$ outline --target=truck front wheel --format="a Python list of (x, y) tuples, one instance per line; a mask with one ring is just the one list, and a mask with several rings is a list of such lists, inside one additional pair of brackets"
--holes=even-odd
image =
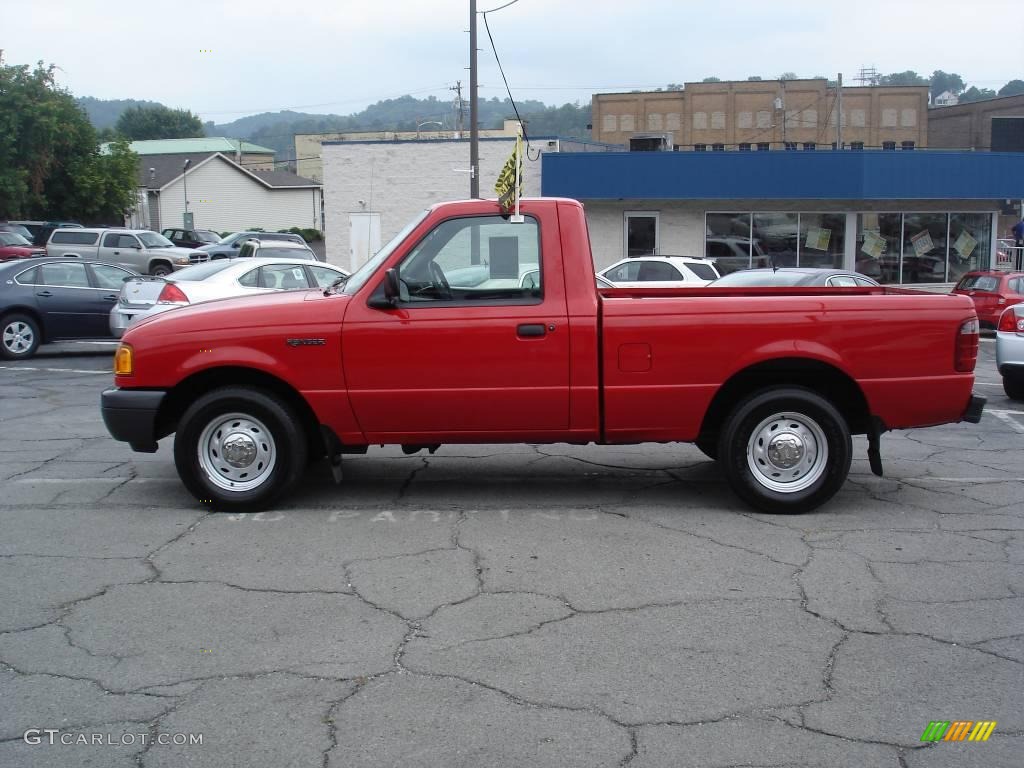
[(306, 466), (307, 440), (300, 426), (301, 422), (290, 405), (268, 392), (238, 387), (223, 387), (201, 396), (186, 410), (179, 423), (174, 445), (175, 464), (183, 483), (196, 498), (216, 509), (226, 511), (254, 511), (268, 507), (297, 481)]
[(718, 451), (721, 465), (734, 492), (750, 505), (769, 513), (792, 514), (807, 512), (821, 505), (835, 494), (846, 480), (851, 463), (852, 447), (850, 433), (844, 418), (829, 401), (809, 390), (794, 387), (764, 389), (741, 402), (729, 416), (719, 438)]

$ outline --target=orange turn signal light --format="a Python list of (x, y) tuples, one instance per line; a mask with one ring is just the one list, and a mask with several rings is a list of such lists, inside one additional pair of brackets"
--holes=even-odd
[(114, 374), (120, 376), (133, 374), (133, 351), (132, 346), (121, 343), (116, 351), (114, 361)]

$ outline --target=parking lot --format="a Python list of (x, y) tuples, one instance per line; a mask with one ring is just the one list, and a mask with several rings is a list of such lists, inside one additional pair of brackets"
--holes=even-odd
[[(872, 476), (860, 437), (849, 482), (830, 504), (810, 516), (784, 517), (752, 513), (730, 494), (714, 465), (692, 446), (444, 446), (434, 455), (406, 456), (395, 446), (345, 459), (345, 484), (336, 487), (325, 464), (314, 466), (298, 493), (270, 513), (212, 514), (188, 495), (176, 477), (168, 438), (154, 455), (137, 454), (109, 438), (99, 416), (98, 395), (110, 382), (111, 345), (57, 344), (26, 363), (0, 363), (0, 766), (267, 766), (893, 766), (1019, 766), (1024, 749), (1024, 406), (1002, 395), (990, 337), (982, 342), (977, 391), (990, 399), (983, 421), (886, 435), (882, 442), (886, 477)], [(997, 721), (988, 742), (921, 742), (930, 721)]]

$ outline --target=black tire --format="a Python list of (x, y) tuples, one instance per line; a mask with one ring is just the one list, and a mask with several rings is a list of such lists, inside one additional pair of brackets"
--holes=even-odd
[(713, 436), (709, 437), (701, 435), (695, 442), (696, 447), (709, 458), (714, 461), (718, 461), (718, 442), (717, 438)]
[(1013, 400), (1024, 401), (1024, 374), (1015, 376), (1003, 375), (1002, 379), (1004, 391), (1007, 397)]
[(0, 319), (0, 357), (9, 360), (21, 360), (31, 358), (36, 352), (42, 340), (41, 330), (37, 321), (29, 315), (17, 313), (12, 313)]
[(780, 514), (797, 514), (811, 511), (831, 498), (845, 482), (851, 465), (852, 443), (849, 430), (844, 418), (830, 402), (812, 391), (796, 387), (780, 387), (761, 390), (739, 403), (727, 419), (720, 435), (718, 447), (720, 463), (733, 491), (748, 504), (766, 512)]
[[(268, 392), (240, 387), (223, 387), (201, 396), (185, 411), (179, 423), (174, 445), (175, 463), (180, 477), (190, 492), (204, 504), (221, 511), (255, 511), (266, 508), (295, 484), (305, 470), (308, 441), (297, 415), (289, 404)], [(229, 460), (228, 451), (234, 451), (234, 464)]]
[(158, 262), (152, 266), (150, 270), (150, 276), (163, 277), (171, 274), (173, 270), (170, 265), (165, 262)]

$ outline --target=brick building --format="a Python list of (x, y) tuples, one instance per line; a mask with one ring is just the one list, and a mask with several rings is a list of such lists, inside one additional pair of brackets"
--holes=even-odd
[(677, 150), (755, 150), (832, 148), (839, 134), (840, 91), (842, 106), (842, 144), (849, 148), (908, 149), (928, 146), (928, 86), (831, 87), (826, 79), (816, 79), (687, 83), (682, 91), (668, 91), (596, 94), (592, 97), (592, 140), (627, 146), (631, 140), (662, 136)]

